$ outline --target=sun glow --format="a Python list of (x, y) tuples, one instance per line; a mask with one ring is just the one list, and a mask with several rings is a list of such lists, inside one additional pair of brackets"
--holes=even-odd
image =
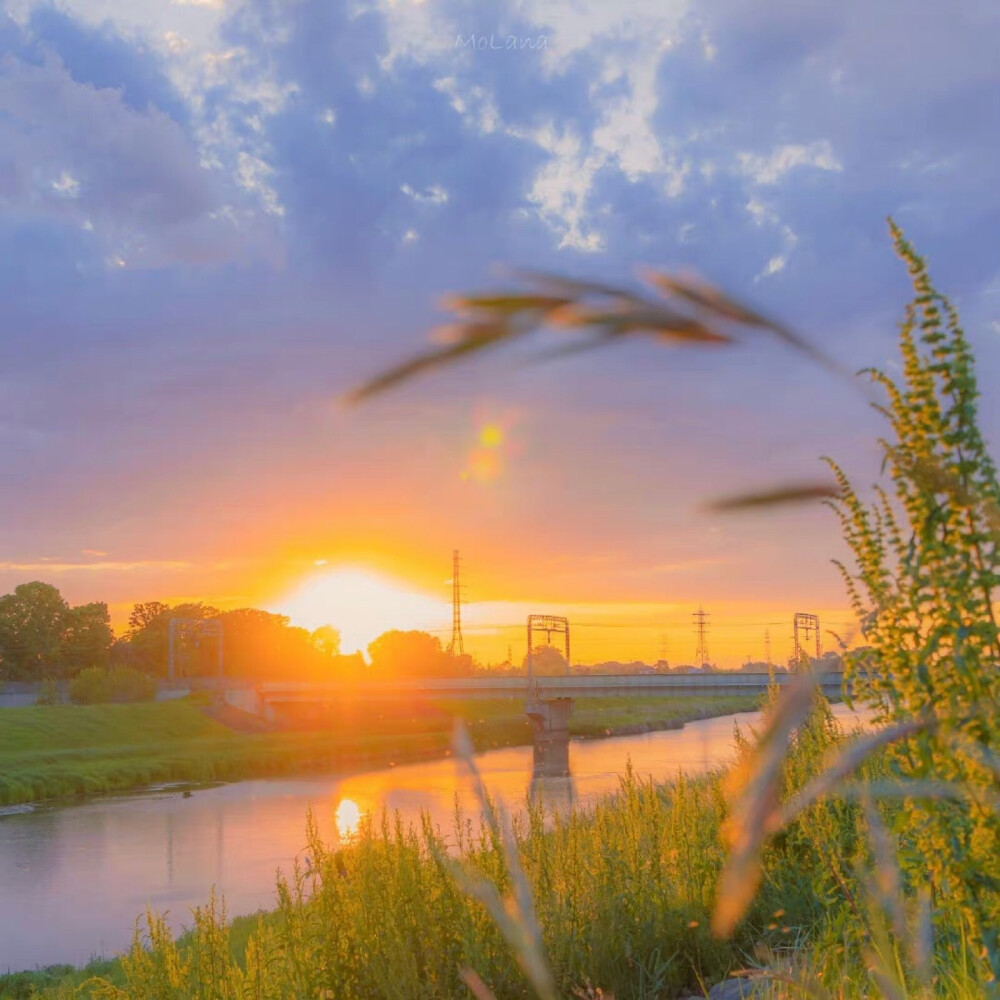
[(273, 610), (290, 617), (293, 623), (312, 629), (328, 623), (341, 631), (341, 651), (346, 654), (358, 651), (365, 652), (368, 644), (383, 632), (393, 629), (441, 630), (450, 622), (450, 606), (446, 601), (410, 588), (400, 582), (364, 570), (343, 568), (313, 574)]

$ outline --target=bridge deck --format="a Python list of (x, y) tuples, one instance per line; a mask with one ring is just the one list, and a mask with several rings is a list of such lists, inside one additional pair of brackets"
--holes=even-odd
[[(343, 700), (397, 700), (415, 697), (495, 698), (499, 697), (522, 698), (528, 695), (528, 679), (522, 676), (403, 679), (391, 682), (340, 683), (272, 682), (227, 688), (226, 697), (229, 702), (248, 711), (260, 712), (263, 706), (298, 703), (331, 703)], [(535, 678), (537, 698), (638, 697), (672, 697), (698, 695), (750, 694), (765, 691), (771, 678), (765, 673), (732, 672), (705, 674), (587, 675), (540, 676)], [(829, 694), (840, 694), (844, 676), (837, 672), (824, 675), (822, 689)], [(794, 675), (776, 674), (773, 679), (780, 686), (790, 683)]]

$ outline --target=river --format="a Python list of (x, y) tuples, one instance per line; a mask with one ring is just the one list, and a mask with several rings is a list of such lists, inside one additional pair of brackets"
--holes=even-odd
[[(44, 806), (0, 816), (0, 970), (21, 970), (58, 962), (83, 964), (92, 957), (115, 954), (128, 946), (135, 919), (148, 907), (167, 913), (175, 931), (190, 923), (190, 908), (205, 902), (213, 884), (233, 916), (273, 906), (275, 873), (305, 855), (305, 817), (311, 806), (321, 831), (330, 843), (350, 837), (362, 815), (395, 809), (411, 821), (424, 809), (445, 833), (451, 828), (456, 796), (464, 809), (476, 809), (471, 790), (454, 759), (444, 759), (361, 773), (246, 781), (202, 789), (185, 798), (179, 790), (162, 790), (73, 804)], [(587, 803), (616, 790), (628, 760), (639, 776), (667, 780), (681, 772), (698, 774), (732, 759), (734, 720), (750, 726), (759, 718), (756, 712), (693, 722), (681, 729), (570, 743), (571, 778), (532, 779), (532, 751), (530, 746), (492, 751), (477, 755), (478, 766), (489, 790), (515, 807), (531, 791), (557, 807)], [(848, 725), (856, 718), (844, 705), (833, 710)]]

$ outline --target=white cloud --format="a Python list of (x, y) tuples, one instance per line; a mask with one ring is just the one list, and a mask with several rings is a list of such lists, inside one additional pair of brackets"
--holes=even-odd
[(131, 572), (147, 570), (166, 571), (179, 571), (193, 568), (194, 564), (182, 561), (160, 560), (118, 561), (96, 561), (80, 563), (55, 561), (46, 559), (36, 562), (0, 562), (0, 572), (18, 572), (22, 573), (43, 572), (58, 574), (78, 572), (91, 573), (114, 572)]
[[(446, 95), (467, 126), (486, 134), (501, 131), (537, 145), (550, 156), (539, 169), (525, 195), (536, 213), (557, 235), (560, 247), (596, 252), (605, 245), (589, 202), (599, 171), (616, 168), (630, 181), (650, 180), (667, 198), (679, 196), (692, 168), (678, 149), (665, 147), (654, 130), (653, 117), (658, 107), (657, 74), (662, 57), (672, 47), (689, 0), (638, 0), (622, 5), (597, 0), (526, 0), (518, 5), (519, 35), (542, 33), (547, 39), (543, 49), (517, 52), (517, 58), (533, 58), (549, 78), (566, 71), (582, 52), (598, 60), (591, 97), (596, 114), (594, 126), (584, 135), (553, 122), (531, 129), (516, 129), (503, 121), (492, 93), (480, 85), (468, 83), (462, 73), (437, 79), (435, 86)], [(446, 50), (448, 59), (474, 65), (475, 54), (467, 49), (453, 50), (457, 34), (509, 35), (512, 25), (471, 23), (466, 12), (461, 24), (448, 11), (389, 0), (371, 0), (386, 18), (389, 53), (381, 64), (388, 73), (404, 58), (428, 65), (440, 65)], [(707, 36), (703, 46), (706, 60), (715, 57)]]
[(58, 195), (68, 198), (75, 198), (79, 197), (80, 189), (80, 182), (67, 171), (63, 171), (56, 179), (51, 182), (51, 189)]
[(551, 125), (534, 136), (538, 144), (552, 154), (548, 163), (539, 170), (527, 195), (529, 201), (535, 205), (541, 218), (560, 234), (560, 248), (571, 248), (588, 252), (600, 251), (604, 245), (602, 236), (588, 225), (586, 207), (595, 176), (603, 161), (601, 155), (586, 153), (579, 137), (570, 132), (557, 135)]
[(755, 282), (777, 274), (785, 268), (798, 241), (798, 236), (788, 225), (780, 226), (783, 245), (782, 250), (770, 258), (762, 271), (755, 276)]
[[(289, 26), (284, 18), (261, 18), (250, 4), (238, 7), (245, 32), (260, 41), (254, 51), (224, 42), (223, 26), (236, 9), (235, 0), (60, 0), (59, 8), (83, 24), (101, 30), (112, 30), (133, 43), (144, 44), (160, 58), (167, 78), (187, 107), (189, 122), (185, 141), (196, 150), (195, 162), (213, 174), (209, 185), (226, 192), (233, 205), (226, 220), (228, 229), (185, 235), (183, 249), (173, 249), (189, 258), (218, 259), (242, 248), (272, 256), (275, 243), (274, 219), (281, 213), (277, 194), (267, 182), (273, 153), (265, 137), (268, 119), (283, 110), (297, 86), (279, 81), (267, 49), (287, 37)], [(27, 24), (33, 9), (47, 5), (47, 0), (13, 0), (18, 23)], [(84, 187), (81, 202), (85, 201), (90, 179), (78, 171), (75, 164), (70, 172)], [(135, 243), (135, 234), (104, 233), (105, 240)], [(149, 264), (161, 255), (149, 244), (141, 254)], [(95, 211), (92, 222), (98, 234), (108, 225)], [(154, 118), (157, 112), (148, 111), (137, 117)], [(97, 89), (96, 93), (121, 95), (116, 91)], [(213, 210), (208, 217), (216, 220), (223, 217)]]
[(400, 190), (409, 197), (418, 203), (423, 204), (441, 205), (447, 202), (449, 197), (447, 191), (439, 185), (432, 185), (422, 191), (418, 191), (408, 184), (401, 184)]
[(283, 216), (285, 211), (280, 202), (276, 191), (270, 183), (270, 179), (274, 172), (273, 168), (263, 160), (246, 152), (239, 152), (237, 159), (236, 178), (241, 187), (255, 195), (264, 211), (270, 215)]
[(777, 147), (767, 157), (743, 152), (738, 154), (737, 159), (741, 172), (751, 177), (758, 185), (773, 185), (788, 172), (798, 167), (807, 167), (839, 173), (843, 168), (835, 156), (829, 140), (817, 140), (808, 145), (796, 144), (788, 144)]
[(449, 96), (452, 108), (459, 114), (466, 125), (486, 134), (496, 131), (500, 124), (499, 112), (491, 95), (481, 86), (462, 83), (456, 77), (443, 77), (435, 80), (433, 85), (435, 89)]
[(757, 198), (753, 197), (746, 203), (746, 210), (758, 227), (765, 225), (765, 223), (774, 223), (778, 221), (776, 215), (771, 208), (770, 208)]
[(102, 250), (111, 260), (126, 259), (141, 266), (154, 266), (220, 249), (220, 236), (210, 218), (219, 196), (217, 178), (200, 164), (197, 149), (176, 121), (151, 106), (140, 113), (125, 103), (120, 90), (77, 83), (54, 55), (37, 66), (9, 56), (0, 61), (0, 148), (4, 149), (9, 175), (0, 202), (39, 215), (61, 218), (74, 225), (92, 229), (103, 245)]

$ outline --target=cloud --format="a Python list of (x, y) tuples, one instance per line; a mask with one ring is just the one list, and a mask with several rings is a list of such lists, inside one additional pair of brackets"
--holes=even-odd
[(107, 253), (140, 263), (157, 263), (198, 253), (194, 242), (219, 204), (213, 178), (199, 163), (197, 153), (175, 121), (152, 107), (142, 114), (125, 105), (120, 91), (75, 82), (59, 58), (50, 54), (40, 66), (9, 55), (0, 60), (0, 144), (4, 182), (0, 194), (7, 211), (62, 220), (94, 233)]
[(186, 570), (193, 568), (194, 564), (188, 562), (173, 560), (115, 561), (104, 561), (80, 563), (43, 560), (39, 562), (0, 562), (0, 572), (69, 574), (70, 573), (106, 573), (113, 574), (152, 570), (167, 572)]
[(759, 185), (773, 185), (791, 170), (800, 167), (809, 167), (821, 170), (840, 172), (843, 168), (834, 155), (829, 140), (818, 140), (807, 145), (799, 144), (786, 144), (774, 149), (767, 157), (746, 153), (738, 153), (738, 161), (743, 172), (750, 176)]

